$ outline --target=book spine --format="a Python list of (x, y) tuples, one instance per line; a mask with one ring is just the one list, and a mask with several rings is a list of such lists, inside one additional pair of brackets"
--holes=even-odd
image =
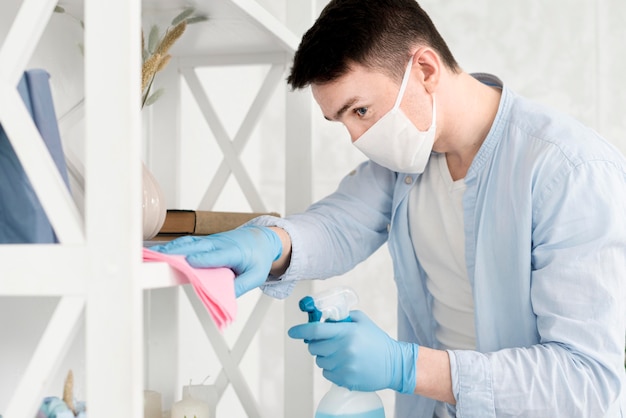
[(196, 221), (194, 233), (196, 235), (209, 235), (234, 229), (255, 218), (263, 215), (280, 216), (276, 213), (270, 212), (271, 213), (252, 212), (248, 213), (226, 212), (202, 211), (196, 211)]

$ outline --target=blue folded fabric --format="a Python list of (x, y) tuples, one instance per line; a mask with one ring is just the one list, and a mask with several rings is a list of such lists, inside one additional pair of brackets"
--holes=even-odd
[[(12, 146), (0, 123), (0, 243), (47, 243), (58, 242), (53, 229)], [(69, 184), (67, 170), (49, 83), (49, 75), (45, 70), (35, 69), (25, 72), (18, 85), (18, 90), (36, 125), (61, 175), (69, 189)]]
[(71, 411), (63, 400), (57, 397), (45, 397), (37, 414), (36, 418), (86, 418), (87, 416), (85, 410), (86, 410), (84, 402), (75, 402), (76, 415)]

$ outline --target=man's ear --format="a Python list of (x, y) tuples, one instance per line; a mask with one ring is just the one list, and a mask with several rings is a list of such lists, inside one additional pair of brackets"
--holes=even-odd
[(421, 80), (426, 90), (431, 94), (435, 90), (440, 78), (442, 67), (442, 63), (437, 53), (431, 48), (425, 47), (416, 51), (413, 62), (413, 68), (416, 74), (420, 74)]

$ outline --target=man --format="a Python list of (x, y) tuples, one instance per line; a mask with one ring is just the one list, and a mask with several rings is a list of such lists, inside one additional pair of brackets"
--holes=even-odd
[(626, 163), (617, 150), (591, 130), (568, 117), (517, 96), (492, 75), (464, 73), (425, 12), (412, 0), (332, 0), (301, 41), (287, 82), (296, 89), (309, 86), (326, 119), (346, 125), (355, 146), (371, 159), (342, 180), (337, 191), (299, 214), (280, 219), (262, 216), (243, 228), (204, 238), (185, 237), (160, 250), (186, 255), (193, 267), (230, 266), (237, 274), (237, 295), (258, 286), (274, 297), (287, 297), (297, 279), (330, 277), (348, 271), (388, 241), (398, 292), (398, 341), (393, 340), (361, 312), (352, 312), (354, 322), (339, 324), (301, 324), (289, 330), (290, 337), (304, 339), (327, 379), (351, 389), (368, 391), (389, 388), (397, 391), (396, 413), (397, 417), (618, 417), (625, 413), (624, 339), (626, 330)]

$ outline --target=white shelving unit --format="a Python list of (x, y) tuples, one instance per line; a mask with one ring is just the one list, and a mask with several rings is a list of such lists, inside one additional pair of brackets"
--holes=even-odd
[[(86, 333), (86, 397), (90, 418), (109, 418), (115, 405), (114, 416), (142, 417), (144, 366), (151, 367), (151, 358), (144, 358), (144, 312), (142, 308), (144, 292), (152, 288), (177, 288), (185, 280), (164, 264), (142, 263), (140, 188), (141, 120), (139, 104), (139, 74), (140, 28), (142, 13), (172, 15), (190, 3), (180, 0), (93, 0), (61, 2), (73, 14), (85, 16), (85, 97), (84, 114), (86, 130), (84, 217), (67, 191), (15, 87), (26, 68), (58, 0), (8, 0), (0, 6), (1, 13), (17, 13), (0, 49), (0, 119), (61, 241), (56, 245), (0, 245), (0, 296), (55, 296), (62, 297), (4, 414), (4, 418), (32, 418), (44, 394), (46, 380), (55, 372), (84, 317)], [(238, 156), (268, 97), (282, 79), (299, 39), (287, 26), (301, 32), (312, 19), (313, 2), (286, 2), (286, 25), (253, 0), (197, 0), (197, 10), (209, 16), (209, 21), (191, 26), (173, 51), (178, 69), (190, 86), (205, 117), (214, 131), (225, 160), (204, 197), (202, 206), (211, 206), (231, 171), (254, 210), (264, 211), (263, 204)], [(267, 63), (272, 67), (236, 138), (228, 138), (202, 90), (193, 69), (198, 67), (239, 63)], [(308, 94), (286, 93), (286, 213), (303, 210), (311, 201), (311, 106)], [(236, 366), (270, 301), (261, 297), (254, 321), (247, 325), (234, 349), (227, 347), (206, 317), (202, 322), (225, 369), (218, 382), (223, 388), (230, 380), (249, 416), (259, 416)], [(287, 341), (285, 361), (285, 416), (313, 416), (311, 359), (294, 352)], [(178, 154), (175, 141), (158, 139), (177, 137), (180, 127), (177, 120), (156, 114), (153, 129), (160, 134), (152, 141), (152, 170), (160, 177), (172, 180), (162, 185), (174, 203), (179, 167), (165, 157)], [(285, 323), (300, 316), (289, 304)], [(170, 111), (179, 105), (172, 100)]]

